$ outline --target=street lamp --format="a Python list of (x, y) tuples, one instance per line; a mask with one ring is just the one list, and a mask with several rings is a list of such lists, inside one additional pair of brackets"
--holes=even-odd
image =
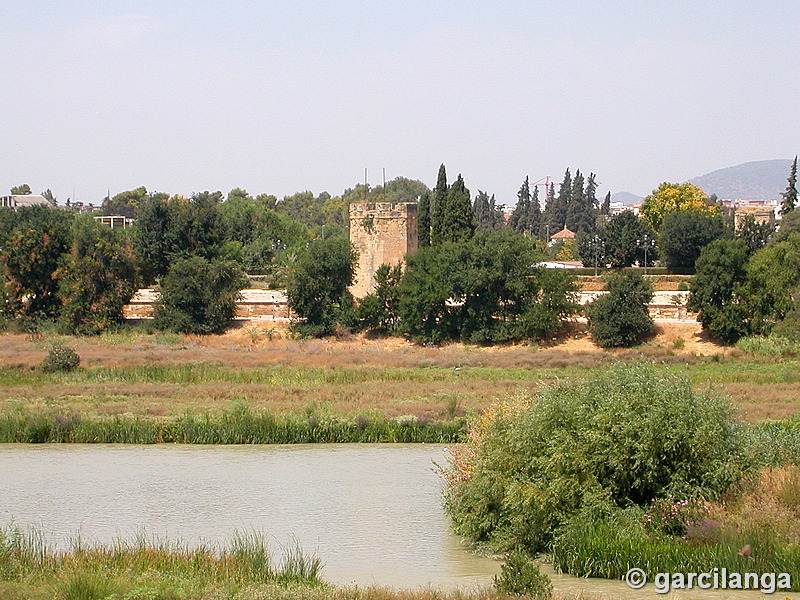
[(599, 258), (599, 253), (602, 248), (602, 239), (598, 235), (594, 235), (590, 241), (590, 248), (594, 251), (595, 265), (595, 276), (599, 275), (598, 274)]
[(647, 270), (648, 266), (647, 255), (648, 251), (655, 247), (653, 240), (651, 239), (649, 235), (645, 235), (642, 240), (637, 240), (637, 246), (644, 250), (644, 274), (647, 275)]

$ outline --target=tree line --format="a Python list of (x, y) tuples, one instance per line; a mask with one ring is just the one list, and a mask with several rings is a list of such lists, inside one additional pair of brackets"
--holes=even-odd
[[(782, 206), (783, 221), (779, 232), (748, 217), (736, 230), (718, 202), (690, 184), (661, 184), (643, 203), (640, 217), (627, 210), (610, 216), (610, 195), (598, 204), (596, 176), (567, 171), (558, 191), (548, 185), (543, 209), (538, 197), (539, 185), (523, 180), (514, 211), (507, 217), (492, 195), (480, 190), (473, 198), (461, 174), (450, 184), (443, 164), (432, 191), (419, 181), (399, 178), (376, 188), (360, 184), (335, 197), (305, 191), (282, 199), (234, 188), (227, 194), (205, 191), (186, 197), (148, 192), (143, 186), (105, 199), (103, 212), (134, 215), (134, 227), (110, 230), (85, 215), (42, 206), (0, 212), (0, 312), (4, 319), (32, 325), (41, 319), (54, 320), (71, 333), (97, 333), (120, 321), (122, 308), (138, 287), (157, 285), (162, 293), (154, 314), (158, 328), (206, 333), (224, 330), (234, 314), (237, 294), (248, 282), (245, 273), (263, 275), (271, 287), (286, 287), (292, 309), (299, 318), (293, 326), (303, 335), (327, 335), (342, 327), (408, 335), (428, 343), (452, 339), (487, 343), (552, 336), (567, 315), (577, 312), (575, 277), (535, 266), (556, 252), (543, 238), (555, 227), (573, 227), (578, 236), (572, 251), (588, 266), (619, 268), (660, 262), (674, 268), (698, 268), (691, 304), (711, 332), (728, 342), (748, 333), (763, 333), (792, 314), (800, 281), (792, 280), (793, 232), (798, 230), (795, 159)], [(419, 251), (407, 258), (406, 266), (386, 265), (377, 271), (375, 291), (357, 303), (348, 293), (357, 257), (346, 237), (347, 205), (353, 201), (418, 201)], [(650, 298), (640, 282), (618, 280), (608, 286), (617, 299)], [(630, 336), (621, 335), (623, 345), (647, 335), (647, 325), (641, 318)], [(591, 322), (608, 321), (603, 302), (588, 310)], [(773, 281), (776, 270), (785, 280)]]

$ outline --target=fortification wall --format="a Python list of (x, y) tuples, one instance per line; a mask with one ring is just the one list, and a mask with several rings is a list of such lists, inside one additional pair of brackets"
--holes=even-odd
[(381, 264), (395, 264), (404, 260), (406, 254), (416, 251), (418, 245), (417, 234), (417, 203), (381, 203), (355, 203), (350, 205), (349, 210), (350, 240), (359, 254), (354, 283), (350, 290), (356, 298), (362, 298), (374, 289), (374, 274)]

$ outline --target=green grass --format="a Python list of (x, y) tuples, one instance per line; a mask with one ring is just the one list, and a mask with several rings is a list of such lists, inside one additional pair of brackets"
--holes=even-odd
[(466, 423), (464, 418), (456, 418), (445, 421), (431, 421), (407, 415), (391, 419), (369, 416), (301, 415), (297, 414), (278, 416), (266, 411), (252, 411), (240, 405), (218, 414), (186, 415), (180, 417), (159, 419), (143, 417), (94, 417), (33, 414), (22, 411), (0, 414), (0, 443), (117, 443), (258, 444), (329, 443), (372, 443), (387, 442), (410, 443), (451, 443), (463, 440)]
[[(405, 367), (294, 367), (282, 366), (245, 368), (203, 363), (133, 365), (129, 366), (80, 368), (70, 373), (46, 373), (33, 369), (15, 366), (0, 366), (0, 385), (16, 387), (33, 386), (42, 383), (163, 383), (186, 384), (219, 383), (285, 385), (309, 387), (331, 384), (353, 384), (376, 381), (420, 383), (462, 381), (485, 381), (489, 383), (503, 380), (532, 381), (569, 377), (586, 377), (599, 368), (605, 369), (607, 365), (585, 365), (565, 359), (564, 363), (541, 367), (496, 367), (466, 366), (458, 370), (448, 367), (425, 366)], [(689, 362), (671, 360), (656, 363), (656, 367), (685, 375), (694, 383), (750, 382), (764, 384), (800, 381), (800, 360), (775, 361), (769, 357), (740, 357), (728, 358), (716, 356), (693, 359)], [(622, 361), (627, 362), (636, 357), (625, 357)], [(616, 362), (613, 358), (606, 362)]]
[[(731, 572), (790, 573), (794, 591), (800, 591), (800, 546), (784, 538), (782, 532), (755, 527), (724, 536), (713, 543), (696, 543), (673, 537), (648, 533), (640, 523), (630, 521), (629, 516), (618, 519), (599, 520), (588, 518), (577, 518), (567, 525), (553, 543), (551, 555), (555, 569), (581, 577), (600, 577), (621, 580), (631, 567), (643, 569), (651, 581), (656, 573), (712, 572), (724, 568)], [(751, 544), (755, 561), (738, 554), (745, 544)]]

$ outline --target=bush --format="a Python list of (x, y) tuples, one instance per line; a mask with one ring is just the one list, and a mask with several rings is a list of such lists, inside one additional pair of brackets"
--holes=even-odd
[(357, 254), (351, 243), (345, 237), (334, 237), (326, 240), (314, 240), (299, 258), (290, 273), (287, 288), (289, 305), (299, 319), (292, 324), (293, 330), (303, 336), (320, 337), (333, 334), (340, 325), (348, 325), (353, 318), (352, 297), (347, 288), (353, 283)]
[(652, 285), (644, 279), (640, 272), (624, 271), (610, 276), (607, 281), (607, 294), (597, 298), (587, 307), (588, 329), (594, 341), (601, 347), (629, 347), (637, 344), (653, 334), (654, 324), (647, 307), (653, 295)]
[(230, 323), (236, 313), (236, 301), (240, 291), (247, 283), (247, 279), (243, 272), (234, 264), (226, 261), (210, 260), (195, 256), (176, 261), (162, 281), (160, 287), (161, 296), (154, 308), (154, 325), (159, 329), (183, 333), (208, 334), (222, 332)]
[(45, 372), (69, 372), (74, 370), (80, 365), (80, 357), (75, 351), (67, 347), (59, 345), (53, 345), (40, 365), (40, 369)]
[(741, 477), (746, 462), (739, 430), (732, 418), (732, 407), (725, 401), (693, 392), (688, 381), (656, 371), (652, 366), (618, 366), (590, 381), (565, 384), (544, 389), (534, 401), (490, 415), (471, 432), (468, 448), (455, 453), (447, 473), (446, 506), (460, 534), (496, 549), (520, 548), (532, 552), (547, 550), (555, 530), (586, 505), (646, 506), (652, 499), (672, 494), (677, 498), (718, 495)]
[(505, 561), (501, 566), (501, 573), (493, 578), (494, 585), (499, 592), (510, 595), (526, 596), (536, 600), (549, 600), (552, 596), (553, 587), (549, 578), (540, 572), (538, 565), (523, 552), (519, 551), (514, 551), (507, 556)]

